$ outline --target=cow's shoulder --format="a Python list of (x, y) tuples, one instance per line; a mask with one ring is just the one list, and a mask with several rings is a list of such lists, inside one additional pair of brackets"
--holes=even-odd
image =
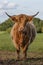
[(18, 28), (18, 24), (16, 23), (15, 23), (12, 28), (11, 31), (11, 35), (15, 33), (16, 32)]

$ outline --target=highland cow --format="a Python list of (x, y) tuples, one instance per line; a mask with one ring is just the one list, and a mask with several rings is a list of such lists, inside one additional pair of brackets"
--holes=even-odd
[(23, 58), (26, 59), (27, 55), (27, 51), (28, 47), (33, 41), (35, 38), (36, 34), (36, 30), (32, 20), (33, 20), (33, 18), (39, 13), (38, 11), (35, 15), (29, 16), (24, 14), (16, 15), (11, 16), (6, 13), (8, 17), (9, 16), (11, 19), (11, 20), (15, 22), (15, 23), (12, 28), (11, 31), (11, 36), (12, 40), (17, 52), (17, 59), (21, 58), (20, 57), (19, 53), (20, 55), (20, 50), (22, 50), (23, 54)]

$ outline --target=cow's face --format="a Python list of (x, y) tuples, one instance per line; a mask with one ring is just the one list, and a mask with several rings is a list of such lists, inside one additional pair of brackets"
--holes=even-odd
[(21, 16), (18, 23), (19, 25), (19, 32), (23, 32), (24, 29), (26, 24), (28, 21), (26, 17), (24, 15), (22, 18)]
[(21, 17), (17, 16), (12, 17), (14, 16), (11, 17), (11, 18), (13, 22), (17, 23), (19, 27), (19, 32), (23, 31), (25, 26), (28, 21), (26, 17), (24, 16), (19, 16)]

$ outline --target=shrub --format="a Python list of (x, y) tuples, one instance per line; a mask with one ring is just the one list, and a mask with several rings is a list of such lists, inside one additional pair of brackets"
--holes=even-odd
[(11, 30), (11, 27), (6, 30), (9, 34)]

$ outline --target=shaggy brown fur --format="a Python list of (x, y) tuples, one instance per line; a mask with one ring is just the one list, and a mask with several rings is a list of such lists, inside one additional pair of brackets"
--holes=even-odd
[(34, 40), (36, 33), (35, 27), (33, 23), (29, 23), (32, 22), (33, 17), (37, 15), (39, 12), (38, 12), (34, 15), (30, 16), (23, 14), (12, 16), (11, 16), (6, 13), (12, 20), (12, 21), (16, 22), (15, 23), (12, 28), (11, 33), (12, 40), (15, 47), (17, 51), (17, 56), (18, 60), (19, 58), (20, 49), (21, 49), (24, 55), (23, 59), (24, 57), (25, 59), (27, 55), (27, 51), (28, 47), (33, 40)]

